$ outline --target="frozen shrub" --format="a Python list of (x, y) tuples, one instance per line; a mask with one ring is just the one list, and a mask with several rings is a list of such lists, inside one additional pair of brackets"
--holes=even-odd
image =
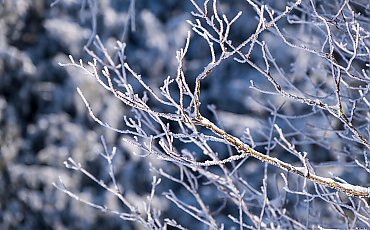
[[(119, 200), (121, 204), (84, 199), (60, 182), (54, 185), (72, 197), (100, 210), (118, 215), (121, 219), (142, 225), (148, 229), (160, 229), (170, 227), (196, 229), (200, 227), (214, 229), (244, 228), (248, 229), (273, 228), (282, 229), (370, 227), (368, 202), (370, 195), (369, 180), (370, 168), (368, 160), (370, 147), (369, 137), (370, 41), (370, 4), (366, 1), (269, 1), (265, 3), (249, 0), (240, 3), (217, 1), (191, 1), (192, 11), (188, 22), (193, 32), (188, 32), (183, 45), (176, 53), (177, 68), (159, 81), (157, 74), (165, 69), (166, 62), (170, 62), (167, 43), (159, 44), (165, 39), (163, 31), (153, 31), (153, 26), (160, 29), (160, 22), (152, 20), (148, 28), (153, 39), (142, 57), (145, 62), (144, 70), (138, 69), (140, 58), (133, 57), (134, 63), (130, 63), (129, 44), (117, 40), (113, 51), (110, 39), (94, 36), (85, 48), (93, 61), (77, 61), (70, 55), (70, 62), (60, 65), (79, 68), (124, 104), (127, 113), (112, 115), (122, 117), (123, 127), (112, 126), (93, 111), (90, 105), (94, 103), (94, 98), (85, 97), (83, 91), (78, 91), (92, 119), (102, 126), (122, 135), (123, 147), (131, 158), (127, 163), (115, 148), (111, 149), (102, 137), (103, 150), (101, 154), (109, 177), (95, 175), (71, 157), (65, 165), (83, 174)], [(147, 192), (147, 199), (139, 201), (134, 189)], [(134, 10), (131, 6), (128, 16), (133, 22)], [(142, 12), (143, 19), (152, 17), (149, 12)], [(126, 23), (126, 35), (129, 27), (134, 28), (133, 24)], [(126, 176), (132, 180), (131, 185), (124, 181)], [(127, 166), (141, 169), (126, 170)], [(131, 187), (133, 183), (144, 188)], [(165, 63), (158, 62), (164, 56)], [(141, 174), (127, 176), (133, 172)], [(149, 59), (152, 54), (156, 59)]]

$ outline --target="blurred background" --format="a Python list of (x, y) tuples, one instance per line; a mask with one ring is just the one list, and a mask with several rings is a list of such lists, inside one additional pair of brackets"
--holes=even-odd
[[(85, 177), (65, 168), (63, 162), (72, 157), (85, 166), (98, 177), (107, 178), (107, 164), (98, 156), (102, 151), (101, 136), (104, 136), (109, 147), (118, 146), (116, 161), (123, 166), (118, 174), (127, 196), (136, 204), (141, 205), (150, 190), (152, 178), (149, 174), (148, 160), (133, 156), (130, 147), (124, 146), (118, 135), (101, 127), (91, 119), (86, 108), (76, 91), (79, 86), (90, 101), (95, 113), (114, 127), (121, 127), (125, 110), (122, 104), (90, 78), (74, 68), (60, 67), (58, 63), (67, 63), (69, 53), (76, 59), (92, 60), (83, 49), (96, 32), (112, 54), (117, 39), (129, 43), (126, 51), (129, 61), (144, 77), (149, 79), (151, 85), (159, 86), (167, 75), (176, 73), (176, 50), (183, 46), (187, 31), (191, 28), (186, 24), (192, 5), (187, 1), (136, 1), (131, 25), (129, 21), (130, 0), (111, 1), (107, 0), (98, 1), (97, 22), (97, 31), (93, 31), (92, 10), (87, 2), (66, 0), (56, 1), (4, 1), (0, 4), (0, 175), (0, 229), (131, 229), (135, 224), (122, 221), (117, 217), (103, 213), (70, 198), (51, 185), (61, 177), (66, 184), (83, 197), (99, 203), (115, 203), (114, 197), (107, 197), (107, 192)], [(196, 58), (208, 58), (208, 52), (190, 52)], [(168, 201), (163, 199), (159, 204), (164, 207), (168, 205)], [(194, 63), (196, 69), (203, 63)]]
[[(175, 76), (177, 65), (175, 57), (176, 51), (184, 45), (187, 33), (191, 28), (186, 22), (194, 8), (190, 1), (164, 0), (136, 1), (134, 5), (128, 0), (98, 0), (96, 11), (96, 26), (92, 21), (92, 10), (87, 1), (62, 0), (14, 1), (0, 1), (0, 229), (140, 229), (136, 223), (123, 221), (117, 217), (96, 210), (70, 198), (51, 185), (60, 177), (71, 190), (94, 202), (119, 208), (117, 200), (87, 178), (64, 167), (63, 162), (72, 157), (83, 165), (99, 178), (108, 179), (107, 165), (98, 154), (103, 151), (101, 136), (105, 138), (109, 148), (116, 146), (118, 151), (115, 160), (118, 169), (117, 176), (128, 198), (139, 207), (150, 192), (152, 177), (148, 162), (158, 167), (172, 167), (154, 157), (141, 158), (132, 154), (136, 149), (121, 141), (120, 135), (102, 127), (92, 120), (75, 87), (80, 87), (95, 113), (113, 127), (123, 128), (123, 116), (131, 111), (83, 72), (75, 68), (62, 67), (57, 63), (67, 63), (69, 53), (77, 60), (81, 57), (85, 62), (91, 60), (84, 49), (94, 34), (98, 34), (110, 54), (114, 54), (117, 39), (127, 43), (126, 51), (127, 61), (153, 88), (161, 86), (168, 75)], [(240, 136), (248, 126), (258, 142), (267, 139), (263, 132), (271, 112), (266, 107), (271, 102), (283, 103), (277, 97), (264, 96), (265, 103), (257, 103), (263, 95), (257, 92), (254, 96), (250, 91), (250, 79), (257, 85), (263, 86), (269, 83), (248, 66), (231, 61), (225, 62), (212, 77), (203, 84), (202, 105), (213, 104), (219, 109), (219, 117), (228, 130)], [(256, 25), (255, 13), (243, 1), (221, 1), (222, 9), (226, 15), (235, 15), (239, 10), (244, 12), (234, 26), (230, 37), (238, 44), (252, 33)], [(167, 181), (162, 181), (162, 186), (155, 197), (154, 205), (163, 212), (163, 216), (173, 218), (195, 229), (201, 226), (159, 194), (171, 188), (181, 196), (181, 189)], [(210, 60), (207, 44), (198, 36), (192, 36), (191, 44), (187, 59), (187, 73), (194, 78)], [(318, 163), (338, 159), (321, 145), (302, 144), (302, 149), (316, 153), (310, 158)], [(300, 55), (302, 68), (308, 67), (309, 57), (296, 53), (290, 53), (277, 45), (271, 49), (276, 53), (284, 52), (285, 58), (278, 63), (288, 70), (293, 59)], [(263, 173), (262, 164), (252, 160), (242, 172), (254, 178), (249, 181), (259, 189)], [(345, 175), (359, 184), (367, 182), (366, 173), (361, 179), (357, 171), (345, 172), (341, 168), (333, 167), (333, 171), (339, 175)], [(308, 106), (298, 105), (292, 106), (288, 103), (284, 105), (284, 111), (291, 114), (311, 110)], [(268, 1), (271, 6), (284, 9), (286, 1)], [(292, 122), (299, 127), (303, 124), (301, 120)], [(289, 125), (281, 123), (281, 127), (289, 130)], [(299, 198), (292, 198), (287, 206), (295, 202)], [(272, 41), (271, 37), (266, 35), (265, 40)], [(219, 152), (227, 149), (221, 146)], [(297, 207), (297, 215), (302, 215)], [(317, 69), (316, 73), (326, 70)], [(332, 145), (338, 144), (333, 140)]]

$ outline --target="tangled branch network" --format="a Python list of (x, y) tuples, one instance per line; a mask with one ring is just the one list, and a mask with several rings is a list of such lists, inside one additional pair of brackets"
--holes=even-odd
[[(320, 199), (334, 206), (348, 227), (357, 226), (358, 222), (368, 227), (369, 212), (368, 199), (370, 195), (369, 179), (370, 169), (368, 158), (370, 151), (370, 109), (369, 95), (370, 85), (370, 16), (357, 11), (366, 5), (359, 4), (355, 6), (349, 1), (322, 2), (301, 0), (290, 3), (279, 10), (252, 0), (245, 1), (255, 16), (254, 31), (238, 40), (233, 37), (234, 25), (241, 21), (245, 11), (229, 16), (222, 13), (222, 5), (216, 1), (205, 1), (203, 5), (191, 0), (193, 6), (192, 19), (187, 21), (193, 30), (187, 34), (184, 47), (176, 53), (177, 71), (175, 76), (164, 79), (162, 87), (156, 88), (152, 86), (127, 63), (125, 53), (126, 43), (117, 42), (115, 55), (111, 56), (98, 36), (94, 38), (93, 49), (85, 48), (94, 61), (85, 64), (70, 57), (70, 62), (60, 65), (78, 67), (132, 110), (132, 116), (124, 118), (127, 129), (118, 129), (101, 120), (94, 112), (82, 91), (78, 91), (92, 118), (99, 124), (124, 136), (123, 140), (141, 149), (140, 156), (154, 155), (177, 166), (186, 176), (177, 178), (164, 170), (152, 168), (158, 175), (178, 183), (194, 196), (197, 207), (187, 204), (170, 191), (164, 195), (188, 214), (213, 229), (220, 228), (216, 212), (211, 212), (206, 202), (198, 192), (198, 182), (195, 173), (214, 186), (218, 192), (223, 193), (228, 201), (237, 206), (240, 213), (239, 217), (228, 216), (242, 227), (257, 228), (271, 226), (267, 223), (273, 223), (278, 227), (304, 227), (301, 223), (282, 211), (268, 196), (268, 176), (274, 170), (280, 173), (283, 182), (279, 184), (287, 193), (303, 196), (308, 200)], [(221, 68), (233, 61), (239, 65), (247, 65), (259, 79), (266, 80), (263, 84), (251, 79), (249, 90), (260, 97), (251, 97), (251, 106), (261, 106), (271, 115), (264, 124), (265, 132), (251, 131), (247, 126), (244, 133), (236, 133), (221, 122), (216, 108), (202, 101), (203, 84), (208, 84)], [(114, 177), (113, 168), (109, 171), (116, 188), (111, 188), (87, 172), (71, 158), (66, 166), (80, 171), (117, 196), (129, 210), (128, 214), (117, 213), (124, 219), (134, 220), (149, 226), (164, 227), (154, 218), (150, 205), (147, 207), (147, 219), (137, 212), (136, 208), (122, 195)], [(207, 64), (195, 75), (191, 75), (188, 69), (187, 53), (192, 45), (192, 36), (203, 39), (208, 46), (209, 58)], [(252, 157), (264, 163), (264, 173), (261, 190), (254, 189), (243, 175), (243, 168)], [(327, 167), (343, 168), (348, 167), (358, 167), (362, 172), (362, 184), (351, 183), (344, 179), (333, 175)], [(335, 155), (336, 162), (312, 162), (311, 157), (326, 153)], [(289, 175), (303, 178), (303, 183), (295, 187)], [(229, 155), (220, 154), (216, 147), (217, 143), (224, 146)], [(153, 179), (151, 198), (160, 181), (157, 177)], [(290, 55), (295, 58), (289, 70), (284, 65)], [(257, 211), (251, 210), (248, 203), (253, 201), (261, 207)], [(104, 157), (111, 164), (114, 154), (107, 151)], [(181, 227), (176, 221), (167, 219), (165, 224)], [(279, 216), (291, 225), (277, 224)], [(72, 195), (64, 186), (58, 186), (61, 190)], [(281, 49), (286, 50), (287, 57), (280, 55)], [(272, 100), (261, 101), (261, 95)], [(190, 145), (195, 146), (190, 150), (183, 146)], [(276, 219), (275, 223), (265, 218)], [(296, 112), (292, 116), (288, 111)], [(320, 153), (317, 149), (326, 150)]]

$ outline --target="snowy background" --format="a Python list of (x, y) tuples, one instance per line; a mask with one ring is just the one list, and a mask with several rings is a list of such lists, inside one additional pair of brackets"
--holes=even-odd
[[(150, 192), (152, 176), (156, 173), (150, 170), (149, 163), (158, 168), (165, 168), (176, 175), (176, 165), (158, 160), (154, 155), (142, 159), (132, 153), (138, 150), (121, 140), (121, 135), (100, 126), (92, 120), (75, 87), (80, 87), (95, 113), (113, 127), (122, 128), (125, 114), (129, 114), (131, 110), (76, 68), (62, 67), (57, 63), (67, 63), (69, 53), (76, 59), (92, 60), (83, 49), (94, 32), (89, 7), (82, 1), (62, 0), (51, 7), (52, 1), (43, 0), (31, 1), (12, 1), (4, 0), (0, 6), (0, 229), (140, 229), (137, 223), (124, 221), (113, 215), (101, 212), (72, 199), (51, 185), (61, 177), (68, 187), (85, 199), (120, 210), (120, 205), (116, 198), (87, 178), (64, 167), (63, 163), (70, 156), (99, 178), (108, 179), (107, 165), (98, 154), (103, 151), (101, 136), (105, 138), (108, 148), (116, 146), (118, 151), (115, 161), (118, 181), (124, 190), (125, 197), (140, 207)], [(126, 42), (127, 61), (135, 71), (139, 72), (150, 86), (154, 88), (162, 85), (165, 78), (176, 74), (177, 63), (175, 57), (176, 51), (184, 46), (187, 33), (192, 27), (185, 21), (192, 18), (189, 12), (195, 10), (190, 1), (164, 0), (136, 1), (133, 14), (129, 12), (130, 0), (100, 0), (98, 4), (96, 32), (112, 55), (117, 39)], [(258, 149), (263, 152), (272, 117), (269, 105), (281, 106), (282, 113), (294, 116), (312, 111), (309, 106), (288, 102), (282, 105), (285, 99), (272, 95), (265, 95), (250, 88), (252, 79), (257, 86), (271, 88), (267, 80), (247, 65), (227, 60), (202, 85), (202, 103), (205, 115), (212, 116), (206, 105), (213, 104), (217, 110), (219, 118), (228, 131), (241, 138), (245, 128), (249, 128), (256, 141), (260, 142)], [(155, 194), (153, 205), (162, 212), (162, 218), (172, 218), (190, 229), (199, 229), (202, 225), (160, 194), (171, 189), (183, 200), (187, 200), (186, 190), (171, 181), (163, 179)], [(337, 218), (321, 200), (315, 204), (315, 210), (308, 216), (305, 207), (298, 204), (305, 198), (287, 194), (283, 208), (294, 218), (333, 227)], [(235, 24), (230, 38), (237, 43), (252, 33), (256, 25), (255, 15), (245, 1), (220, 1), (225, 15), (235, 15), (239, 11), (244, 11), (241, 17)], [(201, 37), (193, 35), (187, 58), (187, 74), (194, 77), (209, 61), (210, 56), (208, 46)], [(369, 186), (368, 173), (358, 167), (344, 167), (347, 158), (343, 157), (343, 168), (337, 165), (321, 165), (324, 176), (339, 176), (355, 184)], [(302, 69), (309, 69), (313, 61), (309, 56), (296, 51), (290, 51), (277, 42), (272, 42), (270, 48), (274, 53), (284, 57), (278, 63), (288, 72), (295, 72), (291, 67), (292, 63)], [(320, 141), (315, 145), (314, 139), (297, 142), (304, 151), (308, 151), (311, 162), (322, 163), (340, 160), (334, 151), (326, 149)], [(251, 159), (239, 169), (242, 174), (255, 189), (259, 190), (262, 183), (264, 164)], [(226, 229), (238, 226), (228, 218), (228, 213), (238, 217), (238, 209), (226, 203), (216, 220), (225, 223)], [(222, 206), (223, 200), (213, 192), (214, 187), (204, 186), (201, 192), (212, 209)], [(304, 118), (291, 121), (294, 126), (309, 133), (313, 129)], [(325, 119), (319, 115), (306, 118), (317, 126), (326, 126)], [(300, 89), (312, 90), (312, 87), (303, 85), (305, 78), (297, 76), (294, 81)], [(314, 81), (320, 82), (325, 69), (316, 66)], [(340, 146), (343, 141), (335, 141), (335, 134), (326, 136), (331, 146)], [(285, 9), (284, 1), (269, 1), (271, 7)], [(276, 186), (283, 186), (282, 179), (277, 176), (269, 178)], [(279, 155), (275, 152), (276, 156), (289, 162), (295, 162), (290, 156)], [(280, 127), (285, 131), (291, 129), (288, 124), (281, 120)], [(273, 198), (282, 188), (271, 188), (270, 194)], [(273, 167), (268, 167), (272, 176), (282, 172)], [(218, 152), (228, 151), (226, 147), (214, 145)], [(274, 37), (265, 34), (264, 41), (273, 41)], [(194, 79), (190, 79), (190, 84), (194, 84)], [(253, 60), (259, 61), (256, 55)]]

